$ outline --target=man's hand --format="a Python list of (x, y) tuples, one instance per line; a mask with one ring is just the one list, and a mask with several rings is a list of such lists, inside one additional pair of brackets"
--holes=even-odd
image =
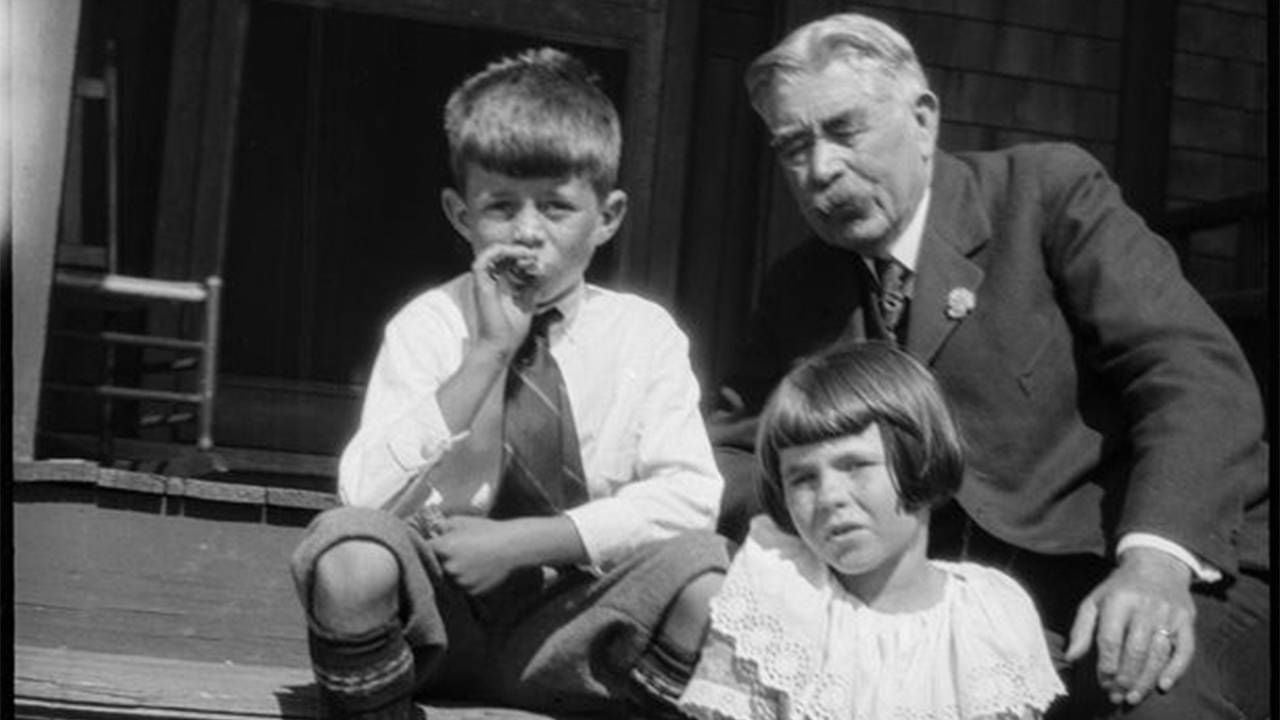
[(515, 552), (521, 545), (513, 535), (510, 522), (477, 517), (458, 516), (445, 519), (440, 524), (442, 534), (430, 540), (429, 544), (441, 566), (442, 570), (470, 595), (479, 595), (495, 588), (521, 565)]
[(1130, 548), (1121, 555), (1118, 567), (1082, 601), (1072, 628), (1066, 660), (1075, 661), (1087, 654), (1096, 632), (1098, 651), (1097, 681), (1114, 703), (1136, 705), (1155, 687), (1167, 692), (1187, 668), (1195, 652), (1194, 618), (1195, 610), (1190, 591), (1191, 569), (1176, 558), (1159, 550), (1148, 548)]

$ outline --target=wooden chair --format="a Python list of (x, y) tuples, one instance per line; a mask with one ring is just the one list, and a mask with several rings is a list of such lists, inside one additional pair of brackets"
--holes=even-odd
[[(159, 304), (178, 309), (176, 326), (183, 328), (195, 325), (182, 316), (181, 309), (188, 307), (199, 310), (198, 332), (122, 332), (109, 327), (94, 331), (51, 329), (51, 335), (103, 346), (100, 383), (89, 384), (47, 381), (43, 387), (56, 392), (89, 393), (100, 398), (100, 454), (107, 460), (114, 459), (114, 401), (125, 399), (158, 404), (168, 410), (139, 414), (138, 427), (196, 425), (195, 451), (180, 452), (166, 464), (165, 472), (195, 474), (226, 470), (226, 465), (214, 453), (213, 423), (217, 386), (217, 369), (222, 281), (216, 274), (194, 282), (122, 274), (119, 270), (120, 146), (118, 81), (113, 49), (108, 43), (101, 76), (77, 78), (72, 106), (68, 182), (64, 205), (73, 205), (83, 178), (85, 144), (81, 140), (87, 125), (86, 112), (92, 103), (100, 103), (105, 119), (104, 147), (105, 235), (103, 244), (85, 243), (77, 213), (64, 209), (63, 238), (59, 245), (54, 290), (69, 302), (82, 304), (109, 315), (127, 309), (151, 314)], [(174, 376), (173, 390), (120, 381), (116, 350), (123, 345), (158, 350), (169, 359), (141, 367), (141, 378), (154, 377), (157, 371)], [(154, 317), (147, 317), (147, 328), (158, 326)], [(194, 381), (181, 379), (194, 374)]]

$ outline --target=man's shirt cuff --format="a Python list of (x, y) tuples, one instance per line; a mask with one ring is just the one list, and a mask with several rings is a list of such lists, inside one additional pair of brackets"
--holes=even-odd
[(1179, 544), (1154, 534), (1143, 532), (1133, 532), (1123, 535), (1117, 546), (1116, 552), (1118, 556), (1128, 549), (1138, 547), (1144, 547), (1162, 551), (1175, 557), (1190, 568), (1196, 582), (1213, 583), (1220, 581), (1224, 575), (1219, 569), (1202, 562), (1189, 551)]

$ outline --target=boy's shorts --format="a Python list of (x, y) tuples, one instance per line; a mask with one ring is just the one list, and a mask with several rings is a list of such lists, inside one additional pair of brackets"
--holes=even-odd
[(409, 523), (379, 510), (343, 506), (323, 513), (313, 521), (291, 562), (298, 593), (309, 614), (312, 569), (318, 556), (339, 541), (364, 538), (388, 547), (402, 568), (401, 621), (416, 660), (418, 695), (430, 698), (479, 701), (554, 713), (605, 712), (616, 709), (627, 693), (629, 671), (647, 647), (669, 604), (691, 580), (709, 571), (725, 572), (729, 562), (725, 538), (709, 532), (691, 532), (646, 547), (600, 576), (574, 567), (546, 573), (536, 567), (516, 574), (491, 594), (469, 597), (441, 573), (423, 535)]

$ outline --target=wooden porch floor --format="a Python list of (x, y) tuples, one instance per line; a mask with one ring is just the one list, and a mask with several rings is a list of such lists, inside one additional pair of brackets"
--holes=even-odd
[[(58, 718), (170, 718), (188, 720), (290, 719), (315, 718), (317, 713), (309, 669), (189, 661), (58, 649), (19, 646), (15, 648), (15, 709), (18, 720), (40, 720)], [(546, 716), (516, 710), (468, 706), (422, 705), (430, 720), (539, 720)]]
[[(311, 516), (336, 501), (325, 493), (231, 485), (108, 469), (78, 462), (37, 462), (16, 464), (14, 490), (14, 707), (19, 720), (63, 718), (315, 718), (314, 688), (306, 651), (305, 626), (287, 570), (287, 559)], [(423, 706), (433, 720), (531, 720), (545, 716), (507, 709), (448, 705)]]

